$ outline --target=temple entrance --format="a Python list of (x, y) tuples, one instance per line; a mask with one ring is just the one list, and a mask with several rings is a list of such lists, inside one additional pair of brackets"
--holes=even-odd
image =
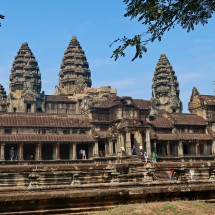
[(131, 144), (130, 148), (131, 146), (131, 153), (132, 155), (136, 155), (136, 149), (138, 146), (138, 145), (134, 143), (136, 142), (137, 144), (137, 142), (134, 137), (134, 134), (130, 134)]
[(70, 159), (70, 145), (68, 144), (61, 144), (60, 147), (60, 159)]
[(53, 145), (51, 144), (42, 144), (42, 160), (53, 160)]
[(117, 154), (116, 149), (116, 142), (113, 142), (113, 154)]
[(89, 157), (89, 153), (88, 144), (78, 144), (76, 149), (77, 159), (82, 159), (81, 150), (85, 150), (86, 155), (86, 159), (90, 158)]
[(188, 155), (189, 151), (188, 153), (188, 145), (187, 144), (183, 144), (183, 153), (184, 155)]
[(105, 147), (105, 143), (103, 142), (99, 142), (98, 147), (99, 145), (99, 157), (105, 157), (106, 153)]
[(204, 145), (203, 144), (199, 144), (199, 152), (200, 154), (204, 154)]
[(35, 160), (35, 145), (33, 144), (24, 144), (23, 147), (23, 159), (26, 160)]

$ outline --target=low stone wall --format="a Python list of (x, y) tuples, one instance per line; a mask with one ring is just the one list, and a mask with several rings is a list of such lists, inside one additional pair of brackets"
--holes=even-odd
[[(56, 203), (62, 207), (66, 204), (70, 207), (80, 206), (83, 201), (87, 204), (92, 205), (108, 205), (126, 202), (162, 200), (174, 198), (175, 199), (188, 199), (215, 198), (215, 161), (207, 162), (195, 162), (191, 163), (187, 162), (170, 162), (148, 163), (140, 161), (126, 162), (125, 160), (121, 163), (106, 163), (100, 164), (88, 163), (76, 164), (42, 165), (4, 165), (0, 166), (0, 211), (24, 210), (24, 208), (28, 208), (32, 210), (38, 207), (38, 204), (45, 208), (49, 208), (56, 207)], [(170, 169), (174, 169), (178, 177), (170, 181), (169, 176)], [(190, 179), (189, 169), (195, 169), (194, 181)], [(9, 209), (6, 205), (10, 205)]]

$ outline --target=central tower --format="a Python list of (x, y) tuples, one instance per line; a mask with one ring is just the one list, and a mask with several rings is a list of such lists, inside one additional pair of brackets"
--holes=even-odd
[(176, 75), (165, 54), (161, 54), (160, 58), (156, 66), (153, 79), (152, 90), (152, 100), (154, 104), (152, 108), (155, 114), (160, 110), (166, 111), (170, 113), (181, 113), (182, 111), (182, 102), (180, 101), (179, 94), (179, 86)]
[(77, 40), (78, 39), (74, 36), (73, 36), (71, 41), (70, 41), (69, 45), (64, 54), (61, 65), (61, 69), (59, 73), (59, 88), (57, 85), (55, 89), (55, 94), (60, 95), (60, 94), (69, 95), (73, 95), (77, 93), (81, 93), (83, 92), (85, 87), (91, 87), (91, 73), (89, 69), (89, 65), (86, 58), (85, 53)]

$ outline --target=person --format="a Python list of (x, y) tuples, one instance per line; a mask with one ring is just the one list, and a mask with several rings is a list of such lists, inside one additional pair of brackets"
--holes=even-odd
[(190, 169), (189, 171), (190, 175), (190, 179), (193, 180), (194, 179), (194, 175), (195, 173), (194, 169)]
[(123, 145), (121, 148), (122, 156), (125, 156), (125, 149)]
[(145, 162), (147, 163), (148, 155), (146, 151), (144, 153)]
[(135, 145), (133, 143), (132, 148), (132, 155), (135, 155), (136, 153), (135, 149)]
[(170, 169), (170, 180), (173, 180), (175, 175), (175, 171), (172, 169)]
[(154, 152), (153, 151), (152, 158), (152, 162), (155, 163), (157, 162), (156, 157), (157, 159), (157, 154)]
[(83, 148), (82, 153), (82, 159), (85, 160), (86, 160), (86, 152)]
[(12, 147), (9, 152), (11, 162), (14, 158), (14, 148)]
[(139, 147), (140, 155), (144, 154), (143, 153), (143, 149), (142, 144), (139, 144)]

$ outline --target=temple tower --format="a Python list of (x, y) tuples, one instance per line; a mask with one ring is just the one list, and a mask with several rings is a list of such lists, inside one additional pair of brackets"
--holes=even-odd
[(62, 60), (61, 69), (59, 73), (59, 88), (57, 85), (55, 88), (55, 94), (60, 95), (60, 94), (69, 95), (73, 95), (77, 93), (81, 93), (83, 92), (85, 87), (91, 87), (91, 73), (89, 69), (89, 65), (86, 58), (85, 53), (77, 40), (78, 39), (74, 36), (73, 36), (66, 51), (65, 50), (64, 56)]
[(179, 94), (179, 86), (176, 75), (165, 54), (161, 54), (160, 58), (156, 66), (153, 79), (152, 90), (152, 99), (154, 102), (154, 106), (152, 107), (152, 111), (155, 115), (159, 110), (163, 110), (166, 111), (170, 113), (181, 113), (182, 111), (182, 102), (180, 101)]
[(6, 112), (7, 110), (7, 97), (6, 92), (3, 86), (0, 84), (0, 112)]
[(31, 50), (26, 42), (24, 42), (18, 52), (16, 56), (11, 70), (10, 81), (10, 92), (8, 98), (8, 112), (42, 112), (42, 95), (40, 94), (41, 88), (41, 73), (40, 75), (38, 64)]

